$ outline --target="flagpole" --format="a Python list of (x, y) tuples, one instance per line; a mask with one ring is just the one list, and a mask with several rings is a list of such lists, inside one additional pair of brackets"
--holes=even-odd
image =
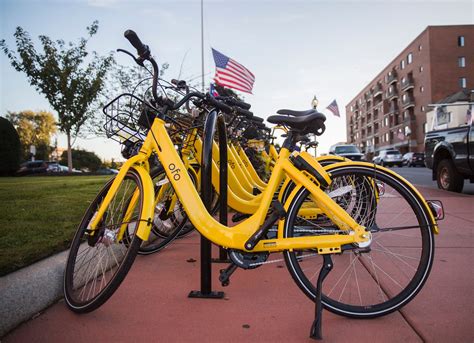
[(201, 47), (202, 69), (202, 74), (201, 79), (202, 85), (202, 91), (204, 94), (205, 89), (204, 88), (204, 43), (203, 24), (203, 0), (201, 0)]

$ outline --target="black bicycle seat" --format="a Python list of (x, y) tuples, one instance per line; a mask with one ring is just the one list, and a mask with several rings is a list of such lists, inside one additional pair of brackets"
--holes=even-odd
[(279, 114), (293, 116), (297, 117), (301, 116), (305, 116), (311, 114), (316, 113), (318, 112), (314, 109), (312, 109), (304, 111), (298, 111), (286, 109), (281, 109), (276, 112)]
[(325, 126), (324, 122), (326, 118), (324, 114), (316, 112), (305, 116), (294, 117), (296, 116), (274, 115), (267, 118), (268, 122), (279, 125), (285, 125), (301, 134), (306, 134), (313, 133), (317, 135), (321, 135), (325, 130)]

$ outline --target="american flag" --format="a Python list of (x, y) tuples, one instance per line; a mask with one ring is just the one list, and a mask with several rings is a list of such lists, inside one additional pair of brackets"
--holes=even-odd
[(340, 117), (340, 114), (336, 100), (333, 100), (327, 108), (327, 109), (331, 111), (335, 116)]
[(216, 73), (214, 79), (215, 83), (221, 85), (221, 86), (230, 88), (249, 93), (251, 94), (255, 78), (251, 72), (241, 64), (212, 48), (213, 55), (216, 66)]
[(399, 139), (399, 140), (403, 141), (405, 139), (405, 135), (404, 135), (403, 131), (399, 130), (397, 134), (397, 136)]

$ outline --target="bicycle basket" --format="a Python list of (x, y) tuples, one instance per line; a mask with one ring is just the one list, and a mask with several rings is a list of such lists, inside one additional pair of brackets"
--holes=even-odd
[(134, 143), (145, 140), (149, 128), (148, 124), (146, 128), (140, 120), (141, 113), (148, 113), (152, 112), (156, 113), (157, 110), (141, 99), (130, 93), (125, 93), (120, 95), (104, 106), (103, 111), (106, 117), (106, 121), (104, 127), (107, 137), (121, 143), (128, 141)]

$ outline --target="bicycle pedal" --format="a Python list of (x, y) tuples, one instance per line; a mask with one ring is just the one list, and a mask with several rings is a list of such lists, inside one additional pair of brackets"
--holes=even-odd
[(225, 269), (221, 269), (220, 271), (219, 280), (220, 281), (222, 286), (225, 287), (227, 287), (230, 283), (230, 276), (234, 273), (238, 266), (236, 264), (232, 263)]

